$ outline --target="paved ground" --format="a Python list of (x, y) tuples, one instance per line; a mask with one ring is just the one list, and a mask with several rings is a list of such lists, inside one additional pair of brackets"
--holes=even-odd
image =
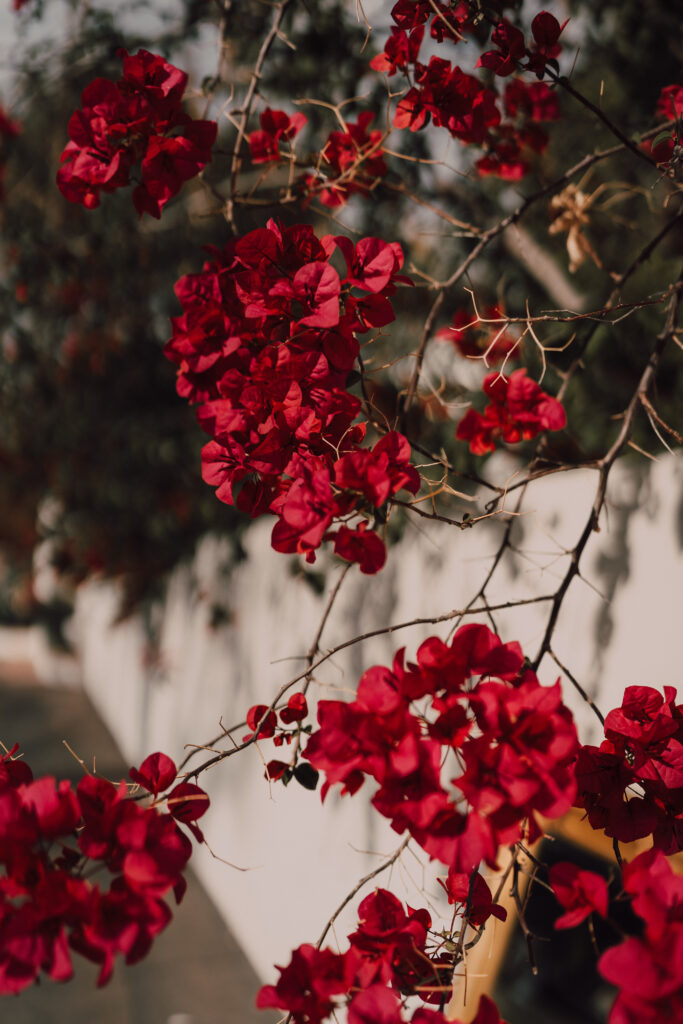
[[(0, 1021), (11, 1020), (13, 1024), (218, 1024), (270, 1024), (276, 1018), (254, 1008), (254, 998), (259, 982), (236, 942), (196, 879), (192, 877), (182, 906), (174, 909), (174, 920), (157, 939), (149, 956), (133, 968), (118, 963), (112, 981), (102, 990), (95, 987), (97, 968), (87, 963), (77, 964), (77, 977), (63, 986), (48, 981), (15, 997), (0, 998)], [(52, 774), (77, 780), (82, 774), (80, 766), (61, 743), (63, 738), (90, 766), (96, 753), (98, 771), (109, 778), (119, 778), (128, 773), (109, 734), (82, 692), (46, 689), (24, 682), (10, 685), (0, 682), (0, 740), (10, 746), (17, 740), (35, 774)]]

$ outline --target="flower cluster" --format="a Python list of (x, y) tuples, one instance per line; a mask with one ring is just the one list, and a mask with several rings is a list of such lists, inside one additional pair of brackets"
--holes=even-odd
[(143, 50), (132, 56), (122, 49), (123, 74), (118, 82), (98, 77), (82, 93), (82, 108), (74, 113), (69, 122), (69, 141), (62, 155), (56, 183), (69, 201), (93, 208), (99, 205), (101, 192), (110, 192), (130, 184), (135, 170), (139, 166), (140, 183), (134, 188), (132, 198), (139, 215), (146, 212), (158, 219), (167, 202), (179, 192), (184, 182), (196, 176), (211, 159), (211, 150), (216, 138), (217, 126), (213, 121), (194, 119), (182, 111), (182, 101), (187, 82), (187, 74), (165, 61), (162, 57)]
[[(496, 176), (506, 180), (518, 180), (530, 170), (529, 154), (544, 152), (548, 142), (547, 134), (538, 127), (538, 123), (560, 118), (559, 104), (545, 82), (529, 84), (517, 77), (506, 86), (502, 111), (497, 92), (446, 59), (432, 55), (426, 65), (419, 60), (426, 24), (431, 18), (430, 35), (432, 42), (456, 44), (474, 28), (474, 13), (471, 5), (464, 3), (454, 5), (406, 0), (399, 0), (391, 11), (395, 25), (383, 51), (371, 61), (371, 68), (391, 76), (400, 71), (411, 84), (397, 106), (393, 126), (418, 131), (431, 121), (466, 145), (473, 144), (485, 149), (485, 155), (475, 162), (480, 174)], [(533, 43), (527, 48), (522, 32), (502, 18), (494, 28), (491, 39), (498, 49), (483, 53), (477, 66), (493, 70), (497, 76), (507, 76), (518, 70), (532, 71), (542, 79), (547, 62), (554, 64), (560, 50), (558, 39), (563, 28), (549, 12), (541, 12), (532, 22)]]
[[(279, 967), (280, 977), (276, 985), (265, 985), (258, 994), (257, 1005), (262, 1008), (277, 1008), (291, 1013), (294, 1024), (318, 1024), (331, 1014), (343, 999), (348, 1007), (348, 1024), (401, 1024), (408, 1019), (414, 1024), (445, 1024), (446, 1019), (441, 1012), (425, 1008), (417, 1009), (409, 1019), (402, 1014), (401, 994), (417, 993), (425, 1002), (444, 1002), (450, 992), (453, 968), (452, 956), (430, 949), (431, 917), (425, 909), (404, 909), (400, 901), (388, 890), (378, 889), (363, 900), (358, 909), (358, 929), (348, 936), (349, 949), (343, 954), (305, 944), (294, 950), (289, 966)], [(500, 1024), (500, 1018), (494, 1004), (484, 996), (473, 1024)]]
[[(355, 243), (343, 236), (317, 238), (311, 227), (300, 224), (284, 227), (271, 220), (267, 227), (230, 241), (222, 251), (215, 251), (201, 273), (184, 276), (175, 288), (185, 313), (173, 320), (173, 333), (165, 352), (178, 366), (178, 393), (199, 404), (198, 421), (212, 439), (203, 449), (203, 478), (217, 489), (218, 498), (255, 516), (268, 512), (278, 516), (271, 539), (275, 551), (303, 553), (312, 562), (322, 541), (331, 539), (338, 556), (360, 564), (361, 572), (376, 573), (385, 561), (385, 545), (370, 524), (391, 496), (403, 487), (416, 493), (420, 478), (410, 463), (410, 447), (401, 433), (389, 432), (370, 449), (362, 446), (367, 425), (355, 422), (361, 401), (347, 391), (347, 382), (359, 352), (358, 335), (390, 323), (394, 317), (391, 302), (404, 258), (399, 246), (370, 236)], [(341, 277), (330, 260), (339, 251), (346, 270)]]
[(495, 372), (486, 377), (483, 384), (483, 391), (491, 400), (482, 413), (470, 408), (458, 425), (456, 432), (457, 439), (469, 442), (471, 452), (476, 455), (482, 455), (494, 450), (496, 441), (500, 439), (509, 443), (532, 439), (544, 430), (559, 431), (566, 426), (566, 417), (564, 409), (558, 400), (547, 394), (534, 381), (527, 377), (526, 369), (520, 367), (507, 378)]
[(463, 357), (484, 359), (487, 365), (494, 366), (502, 362), (519, 346), (519, 340), (510, 333), (506, 324), (501, 327), (489, 321), (499, 321), (503, 318), (501, 312), (495, 305), (486, 308), (480, 316), (473, 318), (472, 314), (464, 309), (458, 309), (453, 316), (449, 327), (440, 329), (435, 336), (441, 340), (449, 341)]
[(679, 84), (673, 84), (663, 88), (660, 95), (656, 108), (656, 114), (661, 117), (667, 120), (674, 121), (683, 115), (683, 85)]
[[(15, 757), (17, 747), (0, 758), (0, 883), (0, 994), (16, 994), (36, 981), (41, 971), (58, 982), (72, 977), (71, 950), (101, 965), (98, 984), (105, 984), (111, 975), (115, 956), (122, 955), (131, 964), (146, 956), (155, 936), (168, 924), (172, 914), (162, 897), (171, 890), (179, 902), (186, 888), (183, 871), (191, 854), (191, 843), (177, 822), (187, 825), (198, 840), (203, 837), (195, 822), (208, 808), (208, 797), (197, 785), (178, 783), (165, 795), (168, 813), (127, 798), (129, 788), (123, 780), (119, 786), (90, 774), (83, 777), (74, 792), (70, 783), (47, 776), (35, 779), (26, 761)], [(176, 781), (176, 765), (160, 753), (151, 755), (130, 776), (156, 799)], [(95, 868), (113, 875), (108, 889), (88, 878)]]
[(249, 134), (249, 145), (253, 164), (274, 162), (280, 160), (280, 145), (281, 141), (291, 142), (307, 123), (307, 118), (301, 112), (290, 116), (285, 112), (266, 107), (260, 116), (261, 129)]
[[(303, 755), (325, 776), (322, 796), (337, 782), (344, 792), (355, 793), (369, 776), (379, 785), (371, 802), (399, 834), (407, 831), (431, 857), (440, 860), (455, 874), (470, 873), (482, 860), (495, 867), (498, 846), (519, 840), (525, 819), (531, 837), (540, 835), (534, 814), (556, 817), (569, 810), (576, 790), (572, 766), (578, 746), (572, 716), (562, 702), (559, 681), (552, 687), (541, 686), (534, 673), (527, 669), (518, 643), (504, 643), (484, 625), (469, 625), (459, 628), (450, 645), (433, 636), (419, 647), (416, 664), (404, 664), (404, 651), (398, 653), (391, 668), (373, 667), (363, 674), (353, 702), (321, 701), (318, 707), (319, 729), (312, 734)], [(443, 776), (461, 770), (444, 785)]]
[[(297, 177), (296, 186), (303, 194), (305, 206), (314, 197), (327, 207), (341, 207), (354, 194), (367, 195), (374, 185), (386, 175), (388, 169), (382, 153), (383, 132), (378, 129), (369, 129), (375, 115), (371, 111), (360, 113), (356, 122), (344, 121), (342, 130), (332, 130), (315, 158), (307, 158), (314, 164), (311, 170)], [(250, 133), (249, 141), (252, 164), (261, 164), (290, 161), (293, 153), (292, 142), (307, 122), (305, 115), (298, 113), (292, 115), (267, 107), (260, 115), (261, 129)], [(289, 151), (280, 150), (282, 141), (290, 144)]]
[(485, 52), (480, 58), (478, 65), (493, 71), (497, 76), (506, 77), (512, 74), (519, 68), (530, 71), (542, 79), (547, 64), (555, 64), (561, 50), (559, 38), (567, 23), (560, 24), (555, 17), (548, 12), (542, 10), (532, 21), (531, 28), (533, 43), (528, 47), (523, 33), (503, 17), (492, 31), (491, 40), (497, 49)]
[(655, 848), (669, 855), (683, 849), (683, 705), (676, 704), (676, 690), (665, 686), (663, 695), (650, 686), (631, 686), (626, 689), (621, 707), (610, 712), (605, 719), (605, 740), (598, 746), (582, 746), (575, 766), (578, 789), (577, 805), (586, 809), (591, 827), (605, 830), (607, 835), (623, 842), (629, 842), (653, 834)]
[(318, 164), (314, 171), (304, 176), (302, 183), (305, 194), (309, 197), (315, 195), (323, 205), (330, 207), (342, 206), (353, 193), (366, 195), (374, 185), (386, 175), (388, 169), (382, 153), (381, 145), (384, 135), (379, 129), (369, 130), (374, 116), (372, 112), (367, 111), (360, 114), (356, 122), (346, 121), (344, 130), (332, 130), (320, 152)]
[(609, 1018), (609, 1024), (662, 1024), (666, 1021), (674, 1022), (683, 1018), (683, 878), (677, 877), (661, 851), (648, 850), (623, 867), (624, 888), (633, 898), (633, 909), (644, 922), (643, 933), (638, 937), (631, 937), (604, 952), (598, 965), (601, 974), (620, 990)]

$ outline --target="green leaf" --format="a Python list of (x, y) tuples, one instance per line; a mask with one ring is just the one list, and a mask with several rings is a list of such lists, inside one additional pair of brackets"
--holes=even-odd
[(671, 127), (660, 132), (653, 138), (652, 143), (652, 148), (655, 148), (664, 142), (669, 141), (672, 137)]

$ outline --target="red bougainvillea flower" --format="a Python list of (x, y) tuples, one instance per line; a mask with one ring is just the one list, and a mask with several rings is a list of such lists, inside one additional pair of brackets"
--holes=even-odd
[(651, 687), (633, 686), (626, 689), (621, 707), (610, 712), (605, 719), (605, 739), (599, 747), (585, 746), (580, 749), (575, 769), (579, 793), (577, 804), (587, 810), (590, 823), (595, 828), (604, 828), (608, 836), (627, 842), (652, 834), (654, 847), (668, 855), (683, 849), (683, 705), (676, 705), (676, 690), (665, 686), (663, 694)]
[(309, 562), (314, 560), (314, 552), (320, 545), (338, 509), (331, 485), (329, 470), (322, 459), (304, 460), (295, 455), (292, 468), (297, 475), (290, 487), (283, 495), (278, 510), (281, 517), (273, 529), (271, 544), (275, 550), (287, 553), (294, 552), (307, 555)]
[[(421, 1008), (410, 1013), (404, 1003), (404, 996), (417, 993), (425, 1001), (442, 1001), (452, 986), (452, 957), (443, 953), (435, 960), (428, 950), (431, 922), (430, 914), (423, 909), (404, 908), (396, 896), (384, 889), (379, 889), (362, 900), (358, 910), (358, 929), (348, 936), (349, 948), (343, 955), (327, 949), (321, 950), (306, 944), (293, 951), (289, 965), (277, 968), (281, 975), (276, 985), (263, 986), (258, 995), (256, 1004), (262, 1008), (277, 1008), (291, 1013), (295, 1024), (317, 1024), (346, 1005), (350, 1024), (446, 1024), (446, 1018), (437, 1010)], [(475, 1020), (476, 1024), (501, 1024), (495, 1005), (486, 997), (482, 997)]]
[[(285, 227), (272, 220), (268, 224), (226, 244), (223, 251), (214, 250), (202, 273), (186, 275), (175, 286), (184, 314), (173, 319), (173, 334), (165, 353), (178, 365), (178, 393), (199, 404), (198, 420), (212, 439), (202, 453), (204, 479), (217, 488), (217, 497), (255, 517), (269, 513), (277, 517), (270, 540), (275, 551), (303, 554), (311, 563), (323, 541), (334, 541), (336, 553), (372, 574), (380, 570), (386, 557), (383, 541), (369, 524), (377, 518), (376, 511), (403, 487), (415, 494), (421, 483), (416, 469), (410, 464), (411, 450), (404, 436), (392, 430), (370, 449), (363, 446), (367, 424), (356, 421), (361, 401), (347, 391), (347, 384), (360, 350), (359, 336), (394, 320), (391, 299), (402, 277), (403, 254), (399, 246), (371, 236), (355, 243), (341, 235), (318, 238), (308, 224)], [(347, 267), (344, 276), (330, 263), (334, 256)]]
[(52, 777), (48, 776), (33, 781), (21, 787), (18, 791), (23, 807), (33, 819), (38, 837), (50, 840), (73, 833), (80, 818), (80, 809), (78, 801), (67, 780), (58, 782)]
[(371, 450), (361, 449), (343, 455), (334, 465), (334, 484), (346, 490), (359, 493), (375, 508), (382, 506), (391, 495), (404, 488), (415, 494), (419, 487), (419, 475), (410, 462), (410, 446), (403, 435), (391, 430)]
[(358, 930), (348, 936), (351, 949), (347, 955), (349, 966), (355, 973), (355, 982), (363, 989), (377, 981), (403, 989), (409, 987), (411, 979), (423, 973), (424, 952), (431, 921), (429, 913), (425, 909), (405, 911), (400, 901), (386, 889), (378, 889), (363, 900), (358, 908), (359, 924)]
[(401, 1000), (397, 992), (380, 984), (376, 984), (368, 987), (354, 996), (349, 1006), (348, 1015), (348, 1024), (402, 1024), (404, 1019), (401, 1010)]
[(683, 116), (683, 85), (679, 84), (673, 84), (663, 88), (656, 106), (656, 114), (668, 120), (674, 121), (678, 117)]
[(248, 711), (246, 718), (247, 724), (252, 731), (252, 733), (244, 737), (245, 742), (250, 738), (259, 726), (259, 739), (268, 739), (274, 735), (277, 725), (277, 718), (274, 711), (269, 710), (268, 706), (259, 704), (251, 707)]
[(127, 800), (123, 805), (116, 829), (116, 844), (123, 854), (121, 865), (124, 879), (129, 889), (134, 892), (155, 896), (162, 896), (179, 882), (192, 850), (191, 843), (169, 815), (150, 814), (148, 809)]
[(148, 756), (142, 763), (139, 769), (131, 768), (129, 774), (130, 778), (155, 796), (164, 791), (175, 781), (177, 770), (175, 763), (165, 754), (158, 752)]
[[(416, 63), (424, 33), (424, 26), (418, 26), (407, 32), (401, 27), (392, 27), (390, 38), (386, 41), (384, 51), (373, 58), (370, 62), (370, 67), (374, 70), (393, 76), (398, 71), (404, 71)], [(419, 4), (411, 5), (417, 8)]]
[[(84, 776), (74, 793), (68, 780), (58, 781), (48, 776), (35, 779), (25, 761), (15, 759), (16, 748), (0, 758), (0, 994), (15, 994), (37, 981), (42, 971), (57, 982), (72, 976), (71, 953), (76, 952), (102, 965), (98, 984), (107, 983), (117, 954), (132, 963), (146, 955), (155, 936), (167, 925), (172, 915), (161, 897), (171, 890), (179, 902), (185, 889), (183, 873), (192, 850), (190, 841), (171, 814), (127, 798), (128, 788), (91, 775)], [(176, 779), (175, 765), (162, 754), (151, 755), (132, 773), (138, 783), (155, 795)], [(168, 796), (179, 820), (198, 836), (194, 820), (208, 805), (208, 799), (198, 787), (181, 783)], [(98, 885), (91, 880), (97, 870)], [(112, 881), (107, 891), (107, 871)]]
[(506, 76), (512, 74), (526, 55), (526, 48), (523, 33), (512, 25), (507, 19), (502, 18), (495, 27), (491, 35), (491, 41), (498, 49), (485, 52), (480, 58), (476, 65), (492, 70), (497, 76)]
[[(403, 265), (403, 253), (398, 243), (390, 243), (376, 237), (363, 238), (355, 245), (347, 236), (335, 236), (333, 240), (344, 256), (347, 268), (346, 283), (373, 294), (382, 293), (391, 282), (397, 280), (396, 275)], [(412, 283), (406, 278), (397, 278), (404, 283)]]
[(450, 43), (455, 44), (462, 39), (463, 35), (474, 28), (474, 12), (468, 2), (461, 2), (449, 3), (438, 2), (430, 5), (429, 15), (436, 11), (431, 21), (430, 36), (438, 42), (448, 41)]
[(294, 1024), (320, 1024), (331, 1012), (335, 1006), (334, 997), (346, 993), (349, 986), (346, 974), (346, 958), (327, 949), (320, 950), (309, 944), (304, 944), (293, 951), (290, 964), (285, 967), (278, 967), (280, 977), (276, 985), (263, 986), (258, 993), (256, 1003), (259, 1008), (276, 1008), (291, 1013)]
[(216, 125), (209, 121), (192, 121), (188, 119), (182, 134), (169, 138), (156, 135), (150, 138), (141, 163), (142, 184), (134, 189), (132, 198), (139, 215), (146, 212), (158, 219), (164, 206), (179, 192), (184, 182), (195, 176), (211, 159), (211, 148), (216, 138)]
[(170, 922), (171, 912), (163, 901), (154, 897), (132, 892), (125, 884), (123, 879), (116, 879), (109, 892), (103, 894), (97, 893), (94, 901), (93, 912), (71, 939), (71, 946), (83, 956), (101, 965), (98, 981), (98, 987), (105, 985), (111, 977), (116, 955), (123, 955), (127, 964), (136, 963), (147, 955), (154, 939)]
[(548, 61), (554, 61), (561, 52), (561, 47), (558, 42), (560, 36), (566, 25), (567, 21), (560, 25), (557, 19), (547, 11), (542, 11), (533, 18), (531, 27), (534, 43), (529, 52), (529, 58), (525, 68), (536, 73), (540, 79), (543, 75)]
[[(318, 706), (319, 729), (312, 733), (303, 755), (325, 776), (321, 797), (337, 782), (347, 793), (355, 793), (369, 775), (378, 785), (371, 802), (399, 834), (408, 831), (430, 856), (445, 863), (455, 874), (468, 874), (483, 860), (495, 868), (498, 846), (518, 840), (526, 818), (530, 837), (541, 835), (534, 814), (557, 817), (569, 810), (576, 791), (573, 766), (578, 746), (572, 716), (561, 700), (560, 686), (542, 687), (533, 673), (526, 669), (519, 644), (503, 644), (487, 627), (473, 624), (458, 629), (450, 646), (434, 636), (420, 645), (416, 664), (405, 664), (403, 651), (398, 652), (391, 669), (377, 665), (363, 674), (353, 702), (321, 701)], [(443, 748), (456, 751), (464, 771), (455, 779)], [(479, 893), (488, 913), (496, 912), (480, 886)], [(428, 699), (431, 706), (417, 712), (414, 702)]]
[[(440, 1011), (424, 1007), (417, 1009), (408, 1017), (402, 1013), (399, 996), (392, 990), (380, 985), (374, 985), (354, 996), (349, 1006), (348, 1024), (404, 1024), (408, 1021), (412, 1024), (450, 1024), (463, 1024), (458, 1019), (445, 1017)], [(504, 1024), (493, 1001), (486, 996), (481, 996), (476, 1016), (472, 1020), (472, 1024)]]
[(502, 1019), (494, 1002), (487, 995), (481, 995), (477, 1013), (471, 1024), (507, 1024)]
[(675, 875), (665, 858), (658, 850), (648, 850), (623, 868), (624, 887), (633, 898), (633, 909), (644, 920), (644, 931), (640, 937), (627, 938), (624, 942), (607, 950), (600, 958), (598, 968), (603, 977), (620, 990), (609, 1017), (610, 1024), (673, 1024), (683, 1017), (683, 879)]
[(352, 194), (367, 194), (373, 185), (387, 174), (388, 169), (382, 153), (381, 143), (384, 133), (378, 129), (370, 130), (370, 125), (374, 117), (373, 111), (365, 111), (359, 115), (357, 122), (346, 122), (345, 131), (332, 131), (320, 152), (321, 166), (319, 171), (304, 176), (300, 184), (307, 197), (315, 196), (324, 206), (335, 207), (344, 205)]
[(280, 140), (291, 142), (308, 121), (303, 113), (296, 113), (290, 116), (285, 112), (266, 107), (260, 116), (261, 130), (252, 132), (249, 136), (249, 140), (252, 162), (256, 164), (280, 160)]
[(283, 724), (289, 724), (302, 721), (308, 715), (308, 707), (306, 698), (303, 693), (295, 693), (290, 696), (286, 707), (278, 713)]
[(175, 819), (187, 823), (192, 822), (205, 814), (209, 807), (209, 797), (200, 787), (188, 782), (182, 782), (173, 788), (167, 798), (168, 810)]
[[(508, 181), (520, 180), (531, 168), (534, 154), (543, 153), (549, 138), (538, 126), (539, 121), (559, 118), (559, 107), (555, 96), (544, 83), (527, 84), (516, 78), (505, 105), (510, 120), (503, 122), (497, 93), (443, 58), (432, 54), (426, 64), (419, 60), (427, 21), (431, 18), (430, 37), (438, 43), (455, 44), (475, 28), (475, 11), (471, 4), (400, 0), (392, 10), (394, 26), (382, 52), (371, 60), (371, 67), (390, 76), (400, 72), (408, 81), (408, 89), (397, 105), (394, 121), (395, 128), (419, 131), (430, 122), (445, 128), (465, 145), (475, 144), (485, 149), (474, 165), (481, 175), (493, 175)], [(542, 79), (548, 64), (556, 70), (556, 59), (560, 52), (559, 38), (564, 28), (552, 14), (542, 11), (535, 17), (531, 29), (532, 41), (528, 47), (523, 33), (503, 17), (494, 26), (490, 41), (496, 48), (483, 53), (476, 65), (493, 71), (497, 76), (508, 77), (517, 70), (531, 71)]]
[(287, 763), (277, 760), (272, 760), (267, 763), (264, 775), (265, 778), (271, 781), (278, 781), (290, 767)]
[(475, 927), (480, 927), (492, 916), (503, 922), (507, 919), (507, 910), (499, 904), (494, 903), (490, 887), (481, 874), (477, 873), (474, 877), (474, 882), (472, 888), (470, 875), (450, 870), (446, 882), (441, 879), (437, 879), (448, 895), (448, 902), (460, 908), (464, 912), (469, 902), (468, 923)]
[(326, 535), (327, 539), (334, 539), (334, 552), (341, 558), (349, 562), (358, 563), (361, 573), (368, 574), (375, 574), (383, 568), (386, 560), (386, 548), (381, 538), (369, 528), (367, 522), (361, 522), (354, 530), (342, 525), (337, 531), (331, 532)]
[(456, 433), (456, 438), (469, 442), (471, 453), (481, 455), (494, 450), (496, 441), (500, 439), (510, 443), (533, 439), (543, 430), (562, 430), (566, 424), (566, 415), (561, 403), (545, 392), (527, 376), (525, 367), (513, 372), (507, 379), (497, 373), (490, 374), (484, 380), (483, 391), (492, 400), (482, 413), (470, 408), (459, 424)]
[(563, 861), (552, 866), (549, 872), (550, 884), (560, 904), (567, 912), (559, 917), (554, 924), (555, 929), (565, 929), (575, 927), (595, 911), (603, 917), (607, 917), (608, 891), (605, 879), (593, 872), (579, 869), (577, 865)]
[(157, 218), (170, 199), (211, 160), (211, 151), (218, 129), (214, 122), (193, 119), (181, 110), (188, 75), (158, 56), (142, 49), (132, 56), (122, 49), (123, 74), (117, 82), (100, 78), (89, 84), (82, 94), (82, 108), (74, 113), (69, 122), (69, 141), (62, 155), (56, 182), (65, 198), (90, 208), (99, 205), (101, 192), (111, 192), (130, 183), (132, 170), (139, 165), (140, 183), (134, 190), (133, 199), (139, 214), (146, 212)]
[(504, 98), (506, 112), (512, 119), (521, 115), (535, 123), (558, 120), (561, 116), (557, 93), (551, 89), (545, 82), (534, 82), (528, 83), (520, 78), (513, 78), (506, 84)]
[(451, 342), (461, 355), (468, 358), (484, 358), (487, 365), (494, 366), (504, 360), (518, 345), (517, 339), (510, 333), (505, 324), (488, 323), (484, 321), (499, 320), (503, 317), (498, 307), (489, 306), (483, 312), (480, 319), (473, 316), (471, 312), (464, 309), (458, 309), (453, 316), (450, 327), (440, 329), (435, 336), (441, 340)]
[(641, 144), (641, 149), (653, 159), (658, 165), (669, 164), (673, 156), (676, 139), (676, 131), (672, 128), (668, 136), (663, 137), (661, 132), (657, 137), (658, 141), (654, 145), (655, 139), (646, 139)]

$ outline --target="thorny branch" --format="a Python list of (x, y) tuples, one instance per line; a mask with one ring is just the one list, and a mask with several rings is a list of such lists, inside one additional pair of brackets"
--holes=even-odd
[(237, 128), (237, 137), (235, 143), (230, 172), (230, 196), (226, 202), (225, 209), (225, 216), (234, 233), (238, 233), (234, 217), (234, 200), (237, 190), (237, 184), (242, 162), (241, 152), (252, 107), (262, 73), (263, 67), (271, 47), (280, 33), (282, 21), (287, 8), (292, 4), (294, 0), (283, 0), (277, 5), (270, 29), (263, 41), (252, 72), (245, 99), (242, 105)]
[(611, 447), (599, 463), (599, 474), (595, 497), (587, 522), (571, 555), (569, 566), (554, 598), (544, 636), (532, 666), (536, 670), (544, 656), (550, 649), (551, 641), (561, 606), (570, 584), (579, 571), (581, 557), (591, 535), (599, 529), (599, 518), (605, 501), (608, 477), (613, 466), (629, 440), (637, 411), (641, 404), (641, 395), (646, 395), (653, 382), (661, 356), (666, 346), (674, 337), (683, 286), (683, 275), (673, 291), (668, 305), (666, 323), (663, 330), (658, 336), (652, 353), (624, 415), (621, 428)]
[[(335, 646), (310, 664), (305, 670), (287, 681), (280, 688), (251, 737), (228, 750), (220, 752), (187, 773), (187, 778), (197, 778), (200, 774), (223, 760), (252, 745), (258, 740), (261, 728), (268, 712), (278, 709), (285, 693), (298, 683), (309, 678), (314, 671), (341, 651), (378, 636), (388, 635), (403, 629), (420, 625), (432, 625), (473, 614), (480, 614), (483, 609), (461, 608), (433, 617), (421, 617), (369, 631)], [(248, 724), (244, 721), (222, 731), (215, 739), (199, 746), (193, 746), (179, 767), (179, 772), (193, 756), (203, 750), (212, 748), (222, 739)], [(486, 611), (490, 612), (553, 600), (553, 595), (544, 595), (487, 606)]]
[[(562, 175), (527, 198), (512, 212), (485, 231), (479, 233), (479, 240), (472, 250), (445, 281), (437, 285), (437, 294), (429, 311), (415, 355), (415, 365), (412, 376), (400, 407), (399, 422), (404, 423), (406, 414), (416, 396), (426, 349), (437, 316), (447, 292), (462, 278), (491, 242), (513, 225), (519, 222), (536, 203), (560, 190), (563, 186), (595, 164), (622, 151), (627, 143), (622, 144), (585, 156)], [(649, 252), (641, 255), (633, 266), (619, 280), (615, 289), (622, 285), (648, 256)], [(653, 241), (653, 247), (670, 231), (674, 221), (680, 220), (680, 215), (667, 224)], [(605, 310), (611, 308), (608, 301)], [(647, 134), (654, 136), (654, 131)]]

